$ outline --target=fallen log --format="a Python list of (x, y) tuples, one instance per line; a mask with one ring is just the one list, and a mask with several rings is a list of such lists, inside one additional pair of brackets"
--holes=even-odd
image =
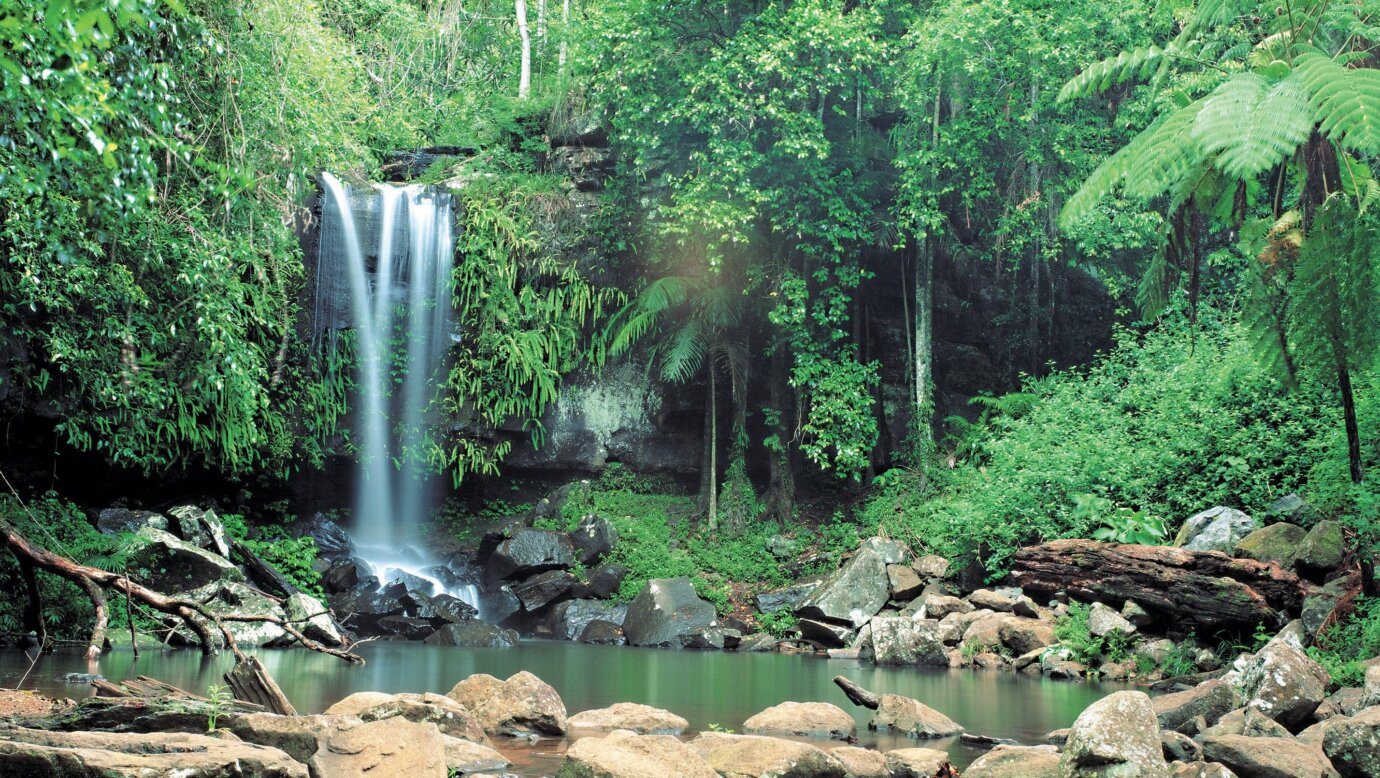
[(257, 657), (250, 657), (236, 662), (234, 667), (224, 675), (224, 679), (232, 691), (235, 699), (262, 706), (270, 712), (280, 715), (293, 716), (297, 715), (294, 707)]
[(874, 710), (879, 707), (881, 700), (880, 696), (867, 690), (844, 676), (840, 675), (834, 677), (833, 682), (840, 687), (849, 700), (858, 706)]
[(1019, 550), (1013, 558), (1012, 577), (1027, 592), (1049, 594), (1064, 592), (1076, 600), (1103, 602), (1118, 608), (1128, 599), (1181, 628), (1207, 630), (1282, 623), (1289, 614), (1297, 613), (1312, 586), (1276, 564), (1233, 558), (1219, 552), (1193, 551), (1175, 547), (1116, 544), (1077, 539), (1052, 541)]

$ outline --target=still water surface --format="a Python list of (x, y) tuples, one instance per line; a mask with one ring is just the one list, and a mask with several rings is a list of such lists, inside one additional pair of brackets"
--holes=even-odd
[[(881, 667), (852, 660), (834, 660), (805, 655), (678, 651), (533, 641), (508, 649), (471, 649), (396, 642), (368, 643), (358, 649), (368, 662), (360, 668), (325, 655), (301, 650), (261, 650), (256, 652), (300, 713), (317, 713), (351, 693), (359, 691), (446, 693), (457, 681), (477, 672), (504, 678), (526, 669), (554, 686), (571, 713), (628, 701), (667, 709), (689, 720), (691, 733), (716, 726), (740, 731), (744, 720), (765, 708), (787, 700), (831, 702), (851, 712), (858, 722), (860, 745), (885, 749), (921, 745), (949, 750), (956, 765), (963, 766), (980, 754), (953, 739), (925, 743), (866, 731), (870, 711), (852, 706), (831, 679), (842, 674), (874, 692), (891, 692), (922, 700), (976, 733), (1034, 744), (1051, 730), (1069, 726), (1088, 704), (1124, 686), (1050, 681), (1000, 672)], [(152, 676), (199, 694), (217, 682), (233, 660), (227, 653), (208, 658), (193, 650), (146, 651), (137, 659), (127, 650), (115, 650), (94, 664), (71, 652), (40, 657), (22, 687), (72, 699), (90, 695), (89, 687), (58, 682), (66, 672), (98, 673), (115, 682), (141, 675)], [(566, 743), (547, 739), (530, 748), (502, 748), (515, 762), (514, 773), (536, 776), (553, 774)], [(14, 688), (30, 665), (20, 651), (0, 652), (0, 686)]]

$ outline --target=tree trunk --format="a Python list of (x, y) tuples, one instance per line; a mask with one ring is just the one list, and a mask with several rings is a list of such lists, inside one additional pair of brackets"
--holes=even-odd
[(881, 700), (880, 696), (864, 688), (858, 684), (843, 676), (839, 675), (834, 677), (833, 681), (855, 705), (874, 710), (879, 707)]
[(25, 628), (34, 634), (37, 640), (40, 651), (49, 651), (50, 647), (45, 623), (43, 619), (43, 600), (33, 564), (18, 554), (14, 554), (20, 565), (21, 575), (24, 581), (28, 599), (28, 607), (24, 612)]
[(708, 397), (710, 421), (709, 450), (709, 466), (708, 525), (711, 533), (717, 533), (718, 527), (717, 441), (718, 437), (717, 424), (717, 387), (716, 372), (711, 353), (706, 359), (709, 376), (709, 384)]
[(531, 87), (531, 40), (527, 20), (526, 0), (515, 0), (515, 12), (521, 44), (520, 60), (520, 75), (518, 93), (518, 99), (523, 100), (529, 99)]
[(1364, 469), (1361, 457), (1361, 446), (1354, 394), (1348, 367), (1344, 361), (1340, 361), (1338, 368), (1338, 379), (1344, 413), (1344, 419), (1348, 448), (1348, 455), (1351, 479), (1354, 484), (1360, 484), (1364, 477)]
[(787, 383), (787, 368), (788, 348), (785, 343), (778, 343), (771, 358), (771, 371), (769, 383), (770, 405), (778, 414), (777, 422), (773, 431), (778, 441), (777, 449), (768, 452), (769, 480), (766, 499), (768, 515), (784, 522), (791, 520), (794, 509), (794, 481), (790, 458), (791, 437), (788, 420), (792, 414), (789, 406), (790, 388)]
[(558, 75), (562, 77), (564, 76), (568, 53), (568, 47), (570, 16), (570, 0), (563, 0), (562, 11), (562, 20), (561, 39), (559, 47), (558, 60)]
[(933, 400), (933, 260), (930, 237), (920, 238), (916, 259), (915, 290), (914, 357), (913, 361), (915, 373), (914, 424), (917, 443), (917, 460), (923, 462), (931, 453), (934, 447), (933, 424), (934, 405)]

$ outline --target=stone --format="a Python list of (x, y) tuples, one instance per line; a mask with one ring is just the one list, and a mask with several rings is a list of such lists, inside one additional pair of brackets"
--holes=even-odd
[(592, 570), (587, 583), (591, 593), (596, 597), (602, 599), (610, 598), (619, 591), (623, 581), (632, 570), (624, 565), (606, 563), (600, 565)]
[(489, 735), (515, 735), (531, 733), (556, 736), (565, 735), (567, 728), (567, 715), (564, 703), (553, 688), (528, 671), (521, 671), (502, 681), (486, 674), (473, 675), (456, 684), (446, 696), (461, 704), (477, 718)]
[(1285, 570), (1292, 568), (1301, 544), (1307, 535), (1307, 531), (1297, 525), (1286, 523), (1278, 523), (1252, 532), (1240, 540), (1234, 548), (1233, 552), (1236, 557), (1275, 563)]
[(56, 732), (15, 727), (0, 731), (0, 774), (26, 778), (69, 778), (105, 776), (200, 778), (308, 778), (307, 768), (280, 750), (204, 734), (171, 733)]
[(885, 755), (886, 764), (893, 778), (935, 778), (945, 775), (946, 768), (950, 767), (947, 753), (940, 750), (925, 748), (902, 748), (888, 751)]
[(887, 767), (885, 756), (878, 751), (854, 746), (841, 746), (829, 750), (828, 753), (843, 766), (845, 773), (845, 778), (891, 778), (891, 770)]
[(228, 559), (177, 538), (170, 533), (151, 526), (143, 526), (134, 536), (128, 560), (130, 568), (142, 568), (149, 571), (141, 583), (157, 590), (167, 592), (183, 592), (200, 588), (216, 582), (237, 582), (245, 580), (243, 574)]
[(310, 517), (293, 525), (290, 531), (296, 537), (312, 537), (319, 557), (330, 558), (346, 557), (354, 553), (354, 544), (348, 532), (338, 523), (324, 514), (317, 512)]
[(436, 632), (437, 628), (431, 620), (417, 618), (405, 616), (390, 616), (380, 619), (378, 623), (378, 631), (388, 635), (393, 635), (408, 640), (425, 640)]
[(701, 756), (717, 774), (726, 778), (760, 778), (766, 776), (777, 778), (844, 778), (845, 771), (841, 763), (817, 747), (801, 742), (771, 737), (747, 735), (727, 735), (719, 733), (703, 733), (687, 744), (690, 749)]
[(519, 583), (514, 583), (509, 586), (510, 591), (518, 598), (523, 610), (530, 613), (541, 609), (552, 603), (569, 597), (571, 589), (577, 581), (568, 570), (553, 570), (538, 574)]
[(1364, 674), (1362, 695), (1358, 705), (1363, 708), (1380, 705), (1380, 663), (1367, 666)]
[(478, 611), (476, 607), (450, 594), (440, 593), (430, 598), (429, 608), (421, 609), (412, 615), (450, 623), (461, 623), (477, 619)]
[(1256, 708), (1292, 731), (1302, 728), (1325, 697), (1330, 678), (1327, 671), (1298, 649), (1281, 640), (1270, 642), (1255, 655), (1240, 672), (1240, 686), (1248, 700), (1247, 706)]
[(891, 732), (921, 739), (934, 739), (963, 733), (963, 727), (940, 712), (914, 699), (894, 694), (882, 694), (878, 707), (868, 725), (868, 730)]
[(1347, 553), (1342, 525), (1338, 521), (1322, 520), (1310, 529), (1297, 551), (1295, 566), (1303, 573), (1322, 576), (1341, 566)]
[(1340, 718), (1329, 724), (1323, 737), (1322, 748), (1332, 765), (1343, 778), (1373, 778), (1380, 775), (1380, 708), (1370, 707), (1349, 718)]
[(978, 589), (968, 596), (968, 602), (976, 608), (992, 610), (998, 612), (1009, 613), (1013, 611), (1016, 605), (1016, 598), (986, 589)]
[(668, 711), (645, 705), (625, 702), (615, 704), (609, 707), (581, 712), (569, 717), (568, 726), (572, 729), (626, 730), (643, 735), (682, 735), (689, 727), (687, 720)]
[(1072, 726), (1060, 763), (1061, 778), (1163, 776), (1169, 771), (1163, 756), (1158, 724), (1150, 699), (1145, 693), (1137, 691), (1123, 691), (1114, 693), (1095, 702), (1083, 711)]
[(964, 631), (961, 642), (963, 646), (974, 650), (998, 648), (1001, 644), (1000, 628), (1010, 616), (1006, 614), (984, 610), (974, 612), (984, 614), (970, 623)]
[(552, 607), (546, 621), (556, 639), (565, 640), (577, 640), (591, 621), (600, 620), (620, 625), (627, 612), (627, 604), (611, 604), (606, 601), (591, 599), (577, 599), (561, 602)]
[(755, 594), (753, 600), (757, 611), (764, 614), (771, 614), (783, 609), (794, 611), (820, 584), (823, 580), (823, 576), (811, 576), (794, 582), (786, 586)]
[(941, 579), (946, 576), (950, 567), (949, 561), (943, 557), (931, 554), (917, 557), (912, 563), (912, 567), (922, 578)]
[(856, 735), (857, 728), (852, 716), (837, 706), (822, 702), (799, 702), (787, 701), (766, 709), (746, 720), (743, 725), (743, 731), (748, 734), (773, 736), (780, 735), (814, 737), (842, 740), (848, 740)]
[(1303, 603), (1299, 617), (1310, 643), (1316, 638), (1326, 625), (1338, 621), (1344, 614), (1338, 612), (1339, 608), (1346, 606), (1348, 593), (1360, 587), (1359, 575), (1354, 574), (1340, 577), (1324, 585), (1309, 592)]
[(866, 546), (825, 579), (794, 611), (798, 617), (843, 624), (857, 629), (878, 613), (890, 598), (890, 590), (883, 557)]
[(322, 576), (322, 586), (328, 594), (336, 594), (350, 590), (361, 581), (360, 564), (359, 560), (347, 556), (333, 560)]
[(495, 770), (501, 770), (511, 764), (507, 758), (493, 748), (478, 743), (442, 735), (446, 764), (449, 774), (470, 775)]
[(1362, 704), (1366, 699), (1366, 694), (1363, 689), (1354, 687), (1347, 687), (1340, 689), (1325, 699), (1314, 712), (1314, 717), (1320, 721), (1339, 716), (1352, 716), (1369, 705)]
[(213, 510), (204, 510), (192, 505), (183, 505), (172, 508), (168, 511), (169, 530), (181, 539), (226, 558), (230, 557), (230, 548), (223, 525)]
[(1188, 762), (1199, 761), (1203, 755), (1201, 745), (1186, 735), (1173, 731), (1161, 731), (1161, 745), (1164, 758), (1168, 761), (1177, 761)]
[(333, 776), (368, 775), (372, 778), (445, 778), (448, 773), (444, 738), (434, 724), (412, 722), (400, 717), (391, 717), (334, 732), (309, 760), (308, 766), (313, 776)]
[(1005, 669), (1007, 665), (1007, 661), (1002, 655), (988, 651), (978, 653), (972, 656), (970, 664), (976, 669), (987, 670), (998, 670)]
[(334, 621), (325, 607), (318, 600), (300, 592), (289, 595), (285, 603), (286, 618), (307, 638), (321, 643), (329, 647), (337, 647), (343, 645), (343, 639)]
[(398, 597), (389, 592), (377, 590), (377, 579), (371, 577), (362, 580), (348, 591), (339, 593), (330, 598), (331, 608), (336, 614), (341, 624), (361, 635), (376, 636), (386, 634), (379, 626), (381, 620), (388, 617), (405, 615), (406, 609)]
[(1224, 506), (1216, 506), (1196, 514), (1185, 521), (1174, 539), (1173, 545), (1196, 551), (1218, 551), (1231, 554), (1239, 541), (1259, 527), (1258, 521), (1240, 510)]
[(776, 637), (768, 633), (755, 633), (743, 637), (736, 649), (737, 651), (749, 653), (762, 652), (769, 652), (774, 650), (778, 641)]
[(543, 572), (570, 568), (575, 562), (574, 548), (565, 535), (552, 531), (518, 526), (510, 529), (508, 537), (499, 542), (486, 561), (484, 569), (484, 583), (491, 588), (501, 581), (521, 580)]
[(810, 619), (798, 619), (795, 627), (802, 639), (811, 641), (827, 648), (837, 648), (847, 645), (854, 632), (851, 627)]
[(1137, 658), (1142, 658), (1153, 665), (1157, 666), (1163, 664), (1168, 657), (1172, 654), (1176, 647), (1175, 643), (1168, 639), (1155, 639), (1153, 640), (1145, 640), (1137, 644), (1132, 650), (1132, 655)]
[(1186, 691), (1156, 696), (1150, 700), (1151, 707), (1161, 728), (1178, 732), (1190, 736), (1199, 734), (1192, 723), (1200, 716), (1210, 725), (1214, 724), (1224, 715), (1239, 705), (1238, 691), (1226, 681), (1214, 679)]
[(509, 590), (506, 585), (496, 590), (488, 592), (482, 592), (479, 596), (479, 609), (488, 621), (495, 624), (500, 624), (521, 611), (521, 604), (517, 597)]
[(1052, 646), (1058, 642), (1055, 636), (1053, 623), (1036, 619), (1011, 616), (1000, 621), (998, 628), (998, 634), (1001, 644), (1017, 655)]
[(579, 636), (578, 642), (590, 644), (609, 645), (623, 645), (627, 644), (627, 638), (621, 625), (603, 620), (596, 619), (589, 622)]
[(137, 533), (141, 529), (147, 526), (156, 529), (166, 531), (170, 528), (167, 518), (156, 512), (140, 510), (131, 510), (123, 508), (108, 508), (100, 511), (98, 515), (97, 528), (103, 534)]
[(774, 558), (780, 561), (788, 561), (800, 551), (800, 541), (792, 537), (779, 533), (770, 537), (765, 544), (766, 551)]
[[(649, 580), (642, 590), (630, 604), (622, 626), (630, 645), (680, 648), (697, 646), (702, 639), (711, 644), (718, 627), (714, 606), (697, 595), (688, 578), (683, 576), (678, 578)], [(719, 647), (722, 647), (722, 634), (718, 633)]]
[(898, 565), (887, 565), (886, 568), (892, 599), (898, 602), (905, 602), (917, 597), (924, 588), (925, 584), (910, 566)]
[(1127, 600), (1124, 604), (1120, 614), (1125, 619), (1138, 628), (1146, 627), (1154, 621), (1154, 616), (1133, 600)]
[(1289, 731), (1256, 708), (1242, 708), (1223, 715), (1216, 723), (1200, 732), (1201, 736), (1230, 734), (1254, 737), (1270, 737), (1291, 738)]
[(1243, 778), (1329, 778), (1336, 775), (1324, 754), (1314, 745), (1305, 744), (1291, 739), (1251, 737), (1240, 735), (1215, 735), (1203, 737), (1204, 759), (1220, 763)]
[[(179, 593), (177, 597), (200, 603), (205, 610), (217, 616), (239, 615), (244, 616), (258, 616), (282, 620), (287, 616), (275, 601), (252, 588), (234, 581), (217, 581), (191, 591)], [(225, 621), (224, 625), (241, 647), (278, 645), (288, 634), (277, 624), (269, 622)], [(169, 623), (175, 626), (174, 639), (187, 644), (195, 644), (199, 640), (181, 621), (169, 618)], [(223, 639), (212, 623), (199, 616), (192, 617), (207, 627), (217, 648), (223, 648)]]
[(859, 546), (859, 550), (867, 550), (874, 553), (887, 565), (893, 565), (906, 564), (912, 557), (912, 553), (907, 545), (899, 541), (875, 536), (863, 540)]
[(574, 741), (567, 750), (557, 774), (557, 778), (660, 778), (664, 776), (683, 776), (687, 778), (718, 778), (718, 774), (704, 759), (675, 737), (664, 735), (639, 735), (624, 731), (616, 731), (603, 738), (585, 737)]
[(1088, 619), (1088, 629), (1091, 634), (1098, 637), (1108, 637), (1117, 631), (1126, 636), (1135, 634), (1138, 630), (1133, 624), (1124, 618), (1116, 611), (1100, 602), (1093, 602), (1089, 610)]
[(337, 733), (363, 723), (358, 717), (350, 714), (335, 714), (296, 716), (284, 716), (267, 713), (231, 714), (221, 719), (223, 729), (232, 733), (243, 741), (281, 750), (297, 761), (305, 764)]
[(962, 773), (963, 778), (1059, 778), (1060, 755), (1056, 749), (1046, 746), (998, 746), (972, 762)]
[(920, 599), (922, 611), (925, 618), (942, 620), (951, 613), (968, 613), (975, 610), (974, 606), (968, 602), (957, 597), (939, 594), (927, 594)]
[(1308, 525), (1316, 516), (1316, 510), (1295, 492), (1276, 499), (1266, 508), (1266, 523), (1271, 524), (1283, 521), (1301, 525)]
[(469, 622), (445, 624), (422, 641), (429, 645), (468, 647), (505, 648), (516, 646), (519, 641), (518, 633), (514, 630), (495, 626), (482, 621), (475, 620)]
[(1210, 763), (1199, 761), (1195, 762), (1171, 764), (1171, 778), (1240, 778), (1224, 765), (1214, 762)]
[(388, 699), (363, 708), (355, 713), (361, 720), (366, 722), (399, 716), (412, 722), (434, 724), (443, 735), (485, 745), (490, 743), (482, 723), (463, 706), (451, 698), (433, 693), (419, 694), (395, 694)]
[(948, 665), (947, 650), (942, 637), (942, 630), (936, 622), (898, 617), (875, 617), (869, 624), (869, 639), (860, 644), (860, 656), (883, 665), (913, 665), (943, 667)]
[(1087, 666), (1072, 660), (1055, 660), (1047, 663), (1043, 662), (1041, 666), (1043, 675), (1053, 680), (1067, 680), (1072, 681), (1081, 680), (1087, 671)]

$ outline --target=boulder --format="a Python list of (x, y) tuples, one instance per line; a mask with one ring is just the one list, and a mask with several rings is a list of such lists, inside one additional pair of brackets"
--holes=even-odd
[(887, 565), (886, 568), (892, 599), (898, 602), (908, 601), (918, 596), (924, 588), (925, 584), (915, 571), (910, 566), (896, 565)]
[(1338, 690), (1323, 701), (1314, 713), (1314, 717), (1321, 721), (1340, 716), (1352, 716), (1370, 705), (1362, 703), (1368, 703), (1367, 695), (1363, 689), (1354, 687), (1346, 687)]
[(860, 544), (859, 549), (873, 552), (887, 565), (905, 564), (912, 558), (912, 554), (908, 546), (900, 541), (875, 536), (863, 540)]
[(778, 735), (815, 737), (842, 740), (848, 740), (856, 735), (856, 724), (851, 715), (835, 705), (821, 702), (799, 702), (787, 701), (766, 709), (746, 720), (743, 725), (744, 732), (748, 734), (773, 736)]
[(1302, 728), (1325, 697), (1330, 678), (1328, 672), (1298, 649), (1281, 640), (1272, 640), (1252, 658), (1240, 672), (1240, 684), (1250, 707), (1254, 707), (1292, 731)]
[(1147, 626), (1154, 622), (1154, 616), (1133, 600), (1127, 600), (1123, 606), (1120, 615), (1129, 622), (1138, 628)]
[(976, 608), (989, 610), (1001, 613), (1010, 613), (1014, 611), (1017, 601), (1017, 597), (1000, 592), (984, 589), (978, 589), (970, 594), (967, 599), (970, 604)]
[(1240, 540), (1235, 547), (1233, 552), (1236, 557), (1276, 563), (1283, 569), (1290, 569), (1293, 565), (1301, 545), (1307, 535), (1307, 531), (1296, 525), (1288, 523), (1277, 523), (1252, 532)]
[(166, 592), (183, 592), (196, 589), (221, 581), (237, 582), (245, 580), (243, 574), (228, 559), (177, 538), (170, 533), (151, 526), (143, 526), (134, 536), (128, 560), (130, 568), (141, 568), (148, 571), (142, 583), (155, 589)]
[(1176, 761), (1187, 762), (1200, 761), (1202, 756), (1202, 746), (1186, 735), (1172, 731), (1161, 731), (1161, 742), (1162, 752), (1166, 760), (1172, 762)]
[(1137, 691), (1123, 691), (1114, 693), (1095, 702), (1083, 711), (1072, 726), (1060, 763), (1062, 778), (1130, 778), (1134, 776), (1164, 776), (1169, 770), (1163, 756), (1158, 724), (1150, 699), (1145, 693)]
[(484, 582), (487, 588), (495, 588), (499, 582), (525, 579), (534, 575), (552, 570), (567, 569), (575, 563), (574, 548), (565, 536), (557, 532), (518, 526), (510, 529), (508, 537), (499, 542), (487, 559), (484, 569)]
[(951, 736), (963, 732), (963, 727), (940, 712), (914, 699), (894, 694), (882, 694), (877, 708), (868, 726), (868, 730), (892, 732), (921, 739), (931, 739)]
[(343, 645), (343, 639), (336, 624), (325, 607), (318, 600), (302, 593), (298, 592), (289, 596), (285, 603), (285, 609), (288, 620), (306, 637), (330, 647), (337, 647)]
[(602, 564), (591, 571), (587, 584), (591, 593), (597, 598), (606, 599), (612, 596), (619, 591), (623, 581), (632, 570), (624, 565), (614, 564)]
[(335, 734), (363, 723), (358, 717), (348, 714), (337, 714), (294, 716), (284, 716), (267, 713), (233, 714), (221, 718), (221, 728), (246, 742), (283, 751), (295, 760), (306, 764)]
[(1045, 746), (998, 746), (975, 760), (962, 772), (963, 778), (1059, 778), (1060, 756), (1056, 748)]
[(500, 624), (521, 611), (521, 604), (517, 597), (510, 591), (506, 585), (490, 592), (482, 592), (479, 596), (479, 610), (490, 623)]
[(593, 515), (586, 515), (579, 523), (575, 529), (568, 533), (568, 537), (575, 550), (577, 559), (585, 566), (592, 566), (611, 552), (618, 541), (618, 532), (607, 519)]
[(687, 577), (655, 579), (649, 581), (630, 604), (622, 625), (629, 643), (635, 646), (680, 647), (698, 647), (705, 643), (712, 645), (717, 634), (718, 645), (722, 648), (722, 633), (718, 631), (718, 624), (714, 606), (697, 595)]
[(517, 598), (525, 612), (534, 612), (552, 603), (569, 597), (571, 589), (577, 582), (574, 576), (566, 570), (553, 570), (538, 574), (519, 583), (513, 583), (508, 587)]
[(348, 556), (354, 553), (354, 544), (348, 532), (338, 523), (324, 514), (317, 511), (311, 517), (299, 521), (290, 528), (294, 537), (312, 537), (319, 557), (333, 559)]
[(98, 512), (97, 529), (104, 534), (136, 533), (144, 527), (149, 527), (160, 530), (166, 531), (170, 528), (167, 518), (156, 512), (140, 510), (131, 510), (123, 508), (108, 508)]
[(840, 623), (857, 629), (878, 613), (891, 596), (884, 558), (866, 545), (823, 582), (794, 611), (798, 617)]
[(1053, 623), (1036, 619), (1010, 616), (1001, 620), (998, 626), (998, 636), (1002, 645), (1018, 656), (1053, 645), (1058, 642), (1055, 636)]
[(943, 631), (937, 622), (899, 617), (876, 617), (869, 623), (868, 640), (862, 642), (860, 655), (882, 665), (915, 665), (939, 667), (948, 667), (947, 649), (942, 638)]
[(467, 775), (501, 770), (511, 764), (507, 758), (493, 748), (478, 743), (442, 735), (448, 775)]
[(476, 607), (450, 594), (440, 593), (430, 598), (429, 603), (424, 606), (418, 607), (416, 612), (411, 614), (418, 617), (431, 619), (434, 623), (438, 621), (445, 623), (461, 623), (478, 618), (478, 611)]
[(1171, 764), (1171, 778), (1240, 778), (1222, 763), (1195, 761), (1197, 762), (1179, 763)]
[(497, 627), (482, 621), (475, 620), (468, 622), (445, 624), (423, 640), (428, 645), (471, 647), (505, 648), (516, 646), (519, 641), (519, 636), (515, 630)]
[(961, 644), (973, 650), (994, 649), (1001, 645), (1000, 630), (1006, 619), (1010, 618), (1009, 614), (985, 610), (975, 611), (974, 615), (982, 614), (968, 624), (962, 635)]
[(1339, 577), (1319, 588), (1312, 589), (1303, 602), (1300, 617), (1306, 635), (1310, 644), (1325, 626), (1337, 620), (1342, 614), (1338, 613), (1338, 608), (1345, 606), (1348, 601), (1347, 594), (1360, 588), (1359, 575), (1353, 574)]
[(365, 722), (385, 719), (398, 716), (413, 722), (434, 724), (442, 734), (449, 737), (486, 745), (490, 743), (482, 724), (468, 709), (449, 697), (432, 693), (418, 694), (405, 693), (390, 696), (387, 700), (379, 701), (352, 712)]
[(1347, 552), (1342, 524), (1331, 520), (1322, 520), (1310, 529), (1297, 551), (1295, 565), (1303, 573), (1321, 576), (1341, 566)]
[(823, 580), (823, 576), (813, 576), (796, 581), (786, 586), (758, 593), (754, 597), (754, 604), (758, 612), (769, 614), (784, 609), (793, 611), (818, 587)]
[(1380, 775), (1380, 707), (1370, 707), (1351, 717), (1330, 722), (1323, 737), (1323, 751), (1330, 760), (1332, 765), (1343, 778), (1373, 778)]
[(403, 615), (405, 616), (390, 616), (380, 619), (378, 623), (378, 631), (388, 635), (393, 635), (408, 640), (424, 640), (436, 633), (437, 627), (432, 621)]
[(943, 557), (931, 554), (917, 557), (912, 563), (912, 567), (921, 577), (929, 579), (941, 579), (947, 574), (950, 566), (949, 561)]
[(1137, 644), (1132, 650), (1132, 657), (1142, 658), (1154, 666), (1162, 665), (1175, 649), (1177, 645), (1170, 639), (1155, 639), (1153, 640), (1145, 640)]
[(800, 742), (771, 737), (714, 733), (703, 733), (687, 744), (690, 749), (701, 756), (717, 774), (727, 778), (844, 778), (845, 772), (841, 763), (815, 746)]
[(19, 728), (0, 730), (0, 774), (17, 778), (70, 778), (118, 776), (174, 776), (184, 778), (307, 778), (307, 768), (280, 750), (204, 734), (172, 733), (119, 734), (104, 732), (57, 732)]
[(389, 634), (380, 629), (380, 620), (392, 616), (404, 616), (407, 610), (397, 595), (377, 589), (377, 579), (370, 577), (363, 580), (350, 590), (336, 594), (330, 598), (331, 607), (342, 624), (362, 636), (373, 636)]
[(594, 621), (599, 620), (619, 625), (625, 618), (628, 606), (624, 604), (615, 605), (603, 600), (585, 599), (575, 599), (558, 603), (551, 609), (546, 621), (556, 639), (565, 640), (576, 640), (583, 634), (587, 625)]
[(976, 610), (970, 603), (957, 597), (934, 593), (923, 595), (920, 599), (921, 612), (925, 618), (941, 620), (953, 613), (968, 613)]
[(1371, 663), (1366, 668), (1363, 678), (1362, 694), (1358, 706), (1363, 708), (1380, 705), (1380, 663)]
[(204, 510), (192, 505), (185, 505), (172, 508), (168, 512), (170, 524), (169, 530), (183, 540), (224, 557), (230, 557), (230, 547), (223, 524), (213, 510)]
[(588, 623), (578, 638), (580, 643), (607, 645), (624, 645), (628, 642), (623, 629), (619, 624), (597, 619)]
[(1196, 551), (1218, 551), (1231, 554), (1239, 541), (1259, 527), (1257, 521), (1249, 515), (1239, 510), (1224, 506), (1217, 506), (1198, 513), (1186, 520), (1175, 537), (1173, 545)]
[(682, 776), (686, 778), (718, 778), (718, 774), (706, 761), (675, 737), (664, 735), (639, 735), (624, 731), (616, 731), (603, 738), (586, 737), (575, 741), (567, 750), (556, 778), (657, 778), (661, 776)]
[(1296, 493), (1292, 493), (1276, 499), (1266, 508), (1265, 519), (1265, 524), (1271, 524), (1283, 521), (1305, 526), (1313, 522), (1317, 515), (1316, 509)]
[(829, 750), (828, 753), (843, 766), (846, 778), (891, 778), (891, 771), (887, 766), (884, 754), (874, 750), (852, 746), (841, 746)]
[(334, 560), (322, 575), (322, 587), (327, 593), (332, 595), (348, 591), (355, 587), (368, 573), (361, 574), (361, 561), (352, 557), (342, 557)]
[(1151, 698), (1151, 707), (1161, 728), (1178, 732), (1191, 736), (1198, 734), (1193, 722), (1201, 716), (1209, 726), (1214, 724), (1225, 714), (1239, 706), (1238, 692), (1232, 685), (1222, 680), (1210, 680), (1188, 690)]
[[(839, 648), (848, 644), (854, 633), (852, 627), (811, 619), (798, 619), (795, 626), (801, 638), (818, 644), (826, 648)], [(864, 632), (870, 632), (865, 627)]]
[(568, 724), (571, 729), (625, 730), (644, 735), (682, 735), (689, 725), (687, 720), (668, 711), (645, 705), (625, 702), (615, 704), (609, 707), (581, 712), (569, 717)]
[(448, 772), (444, 738), (434, 724), (412, 722), (400, 717), (392, 717), (333, 732), (325, 744), (311, 758), (308, 765), (313, 776), (334, 776), (367, 775), (371, 778), (446, 778)]
[(1088, 629), (1091, 634), (1098, 637), (1108, 637), (1115, 632), (1119, 632), (1126, 636), (1137, 633), (1137, 628), (1116, 611), (1100, 602), (1094, 602), (1089, 609), (1088, 620)]
[[(205, 610), (216, 616), (257, 616), (282, 620), (287, 616), (277, 602), (244, 584), (231, 581), (217, 581), (191, 591), (180, 593), (177, 597), (200, 603)], [(287, 633), (276, 622), (224, 621), (224, 625), (241, 647), (276, 645), (286, 641)], [(186, 644), (195, 644), (199, 639), (179, 620), (169, 619), (168, 623), (175, 627), (174, 639)], [(198, 615), (192, 618), (208, 627), (217, 648), (223, 647), (222, 637), (212, 624)]]
[(1226, 713), (1214, 724), (1203, 730), (1198, 736), (1202, 737), (1214, 735), (1245, 735), (1251, 737), (1268, 737), (1291, 738), (1292, 736), (1284, 727), (1255, 708), (1242, 708)]
[(456, 684), (446, 696), (460, 703), (476, 717), (489, 735), (509, 735), (530, 734), (560, 736), (566, 734), (567, 724), (566, 709), (560, 697), (553, 688), (529, 672), (521, 671), (502, 681), (486, 674), (475, 674)]
[(1329, 778), (1336, 775), (1324, 754), (1317, 747), (1290, 739), (1267, 737), (1251, 737), (1240, 735), (1214, 735), (1203, 737), (1203, 751), (1205, 760), (1220, 763), (1243, 778)]
[(939, 778), (951, 773), (947, 772), (949, 767), (948, 754), (940, 750), (925, 748), (900, 748), (886, 752), (885, 756), (886, 764), (893, 778)]

